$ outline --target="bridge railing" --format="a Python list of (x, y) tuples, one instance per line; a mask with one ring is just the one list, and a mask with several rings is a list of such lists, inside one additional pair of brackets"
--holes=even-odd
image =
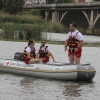
[(93, 1), (95, 2), (91, 2), (91, 5), (100, 5), (100, 1)]
[(69, 7), (82, 6), (90, 6), (92, 4), (89, 2), (86, 2), (82, 3), (62, 3), (58, 4), (60, 3), (56, 4), (57, 7)]
[[(51, 6), (52, 4), (34, 4), (30, 5), (24, 5), (23, 8), (51, 8)], [(53, 5), (57, 5), (55, 4), (53, 4)]]
[(28, 5), (24, 5), (23, 8), (51, 8), (55, 7), (53, 8), (60, 7), (80, 7), (84, 6), (82, 7), (87, 6), (100, 6), (100, 1), (96, 2), (86, 2), (82, 3), (84, 2), (80, 3), (62, 3), (48, 4), (34, 4)]

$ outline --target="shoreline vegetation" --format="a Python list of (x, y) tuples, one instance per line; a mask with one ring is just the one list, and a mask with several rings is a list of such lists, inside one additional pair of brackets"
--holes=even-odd
[(60, 33), (64, 33), (68, 31), (68, 29), (61, 24), (59, 23), (53, 23), (50, 21), (45, 21), (40, 15), (40, 11), (38, 10), (32, 10), (28, 11), (24, 11), (15, 15), (11, 15), (7, 13), (5, 13), (1, 11), (0, 14), (0, 29), (2, 29), (4, 31), (1, 37), (3, 39), (14, 39), (19, 38), (19, 40), (24, 40), (22, 39), (29, 40), (31, 38), (33, 38), (38, 41), (39, 40), (41, 39), (42, 32), (51, 32)]
[[(54, 41), (46, 40), (46, 43), (49, 44), (60, 45), (64, 45), (65, 42), (63, 41)], [(100, 47), (100, 43), (85, 43), (84, 42), (83, 47)], [(0, 39), (0, 41), (4, 41), (15, 42), (28, 42), (28, 40), (23, 40), (11, 39), (10, 40), (6, 39)], [(36, 43), (41, 43), (41, 41), (36, 41)]]
[[(11, 15), (7, 13), (2, 12), (1, 10), (0, 13), (0, 28), (2, 31), (2, 33), (0, 33), (0, 40), (3, 41), (7, 41), (22, 42), (26, 42), (30, 39), (33, 38), (37, 41), (35, 42), (38, 43), (42, 40), (40, 39), (47, 37), (44, 35), (43, 37), (42, 32), (46, 32), (61, 33), (61, 34), (66, 33), (70, 30), (68, 29), (61, 24), (59, 23), (53, 23), (50, 21), (45, 21), (40, 15), (40, 11), (38, 10), (31, 10), (29, 11), (24, 11), (14, 15)], [(85, 43), (84, 46), (91, 46), (89, 47), (93, 46), (94, 48), (94, 46), (99, 47), (100, 45), (100, 43)], [(47, 40), (47, 43), (52, 44), (59, 44), (64, 45), (64, 42), (58, 41), (51, 41)]]
[[(1, 34), (0, 32), (0, 37), (3, 39), (9, 40), (12, 39), (27, 40), (31, 39), (29, 38), (33, 38), (37, 41), (41, 40), (41, 38), (43, 38), (42, 32), (60, 33), (62, 34), (65, 33), (69, 32), (69, 29), (60, 23), (56, 22), (56, 23), (51, 22), (53, 21), (45, 21), (40, 15), (40, 10), (34, 9), (36, 10), (24, 11), (20, 12), (16, 14), (11, 15), (8, 13), (4, 13), (1, 9), (0, 14), (0, 29), (2, 29), (3, 33)], [(80, 28), (77, 28), (82, 31), (84, 31)], [(44, 34), (44, 38), (46, 37)]]

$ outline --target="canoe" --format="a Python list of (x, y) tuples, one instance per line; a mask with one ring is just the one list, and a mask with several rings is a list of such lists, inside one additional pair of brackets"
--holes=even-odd
[(30, 64), (25, 64), (24, 61), (16, 59), (8, 59), (0, 58), (0, 71), (3, 72), (10, 73), (19, 74), (32, 76), (37, 77), (47, 78), (54, 79), (64, 80), (71, 81), (76, 81), (74, 80), (83, 81), (89, 81), (93, 79), (96, 73), (96, 71), (94, 67), (89, 64), (77, 64), (61, 63), (62, 62), (56, 63), (46, 63), (38, 64), (40, 63)]

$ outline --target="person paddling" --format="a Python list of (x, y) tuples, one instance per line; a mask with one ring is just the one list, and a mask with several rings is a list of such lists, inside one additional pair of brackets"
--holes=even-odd
[(36, 52), (35, 54), (36, 51), (34, 47), (35, 43), (35, 40), (29, 40), (28, 45), (29, 46), (25, 47), (23, 55), (24, 59), (24, 62), (27, 64), (40, 63), (42, 63), (41, 59), (36, 59)]
[(53, 60), (53, 62), (56, 62), (53, 55), (50, 51), (48, 46), (44, 45), (46, 44), (46, 41), (44, 40), (41, 41), (41, 46), (39, 48), (37, 52), (37, 58), (40, 58), (44, 63), (49, 62), (50, 57), (50, 55)]
[(83, 42), (83, 37), (81, 33), (76, 29), (76, 24), (77, 23), (74, 22), (70, 23), (69, 27), (70, 31), (67, 35), (67, 37), (65, 43), (65, 47), (64, 47), (66, 52), (67, 48), (68, 47), (69, 47), (68, 54), (69, 59), (70, 63), (70, 64), (74, 64), (75, 61), (76, 64), (80, 64), (80, 60), (81, 56), (83, 43), (84, 41)]

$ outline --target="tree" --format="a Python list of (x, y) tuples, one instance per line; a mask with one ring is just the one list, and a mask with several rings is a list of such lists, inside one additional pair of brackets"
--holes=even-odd
[(33, 9), (35, 10), (30, 10), (30, 14), (34, 16), (40, 16), (40, 10), (38, 9)]
[(3, 2), (4, 1), (0, 0), (0, 9), (4, 8), (3, 7)]
[(23, 4), (24, 6), (25, 1), (23, 0), (5, 0), (4, 9), (5, 11), (11, 14), (15, 14), (19, 12), (21, 12), (22, 8)]

